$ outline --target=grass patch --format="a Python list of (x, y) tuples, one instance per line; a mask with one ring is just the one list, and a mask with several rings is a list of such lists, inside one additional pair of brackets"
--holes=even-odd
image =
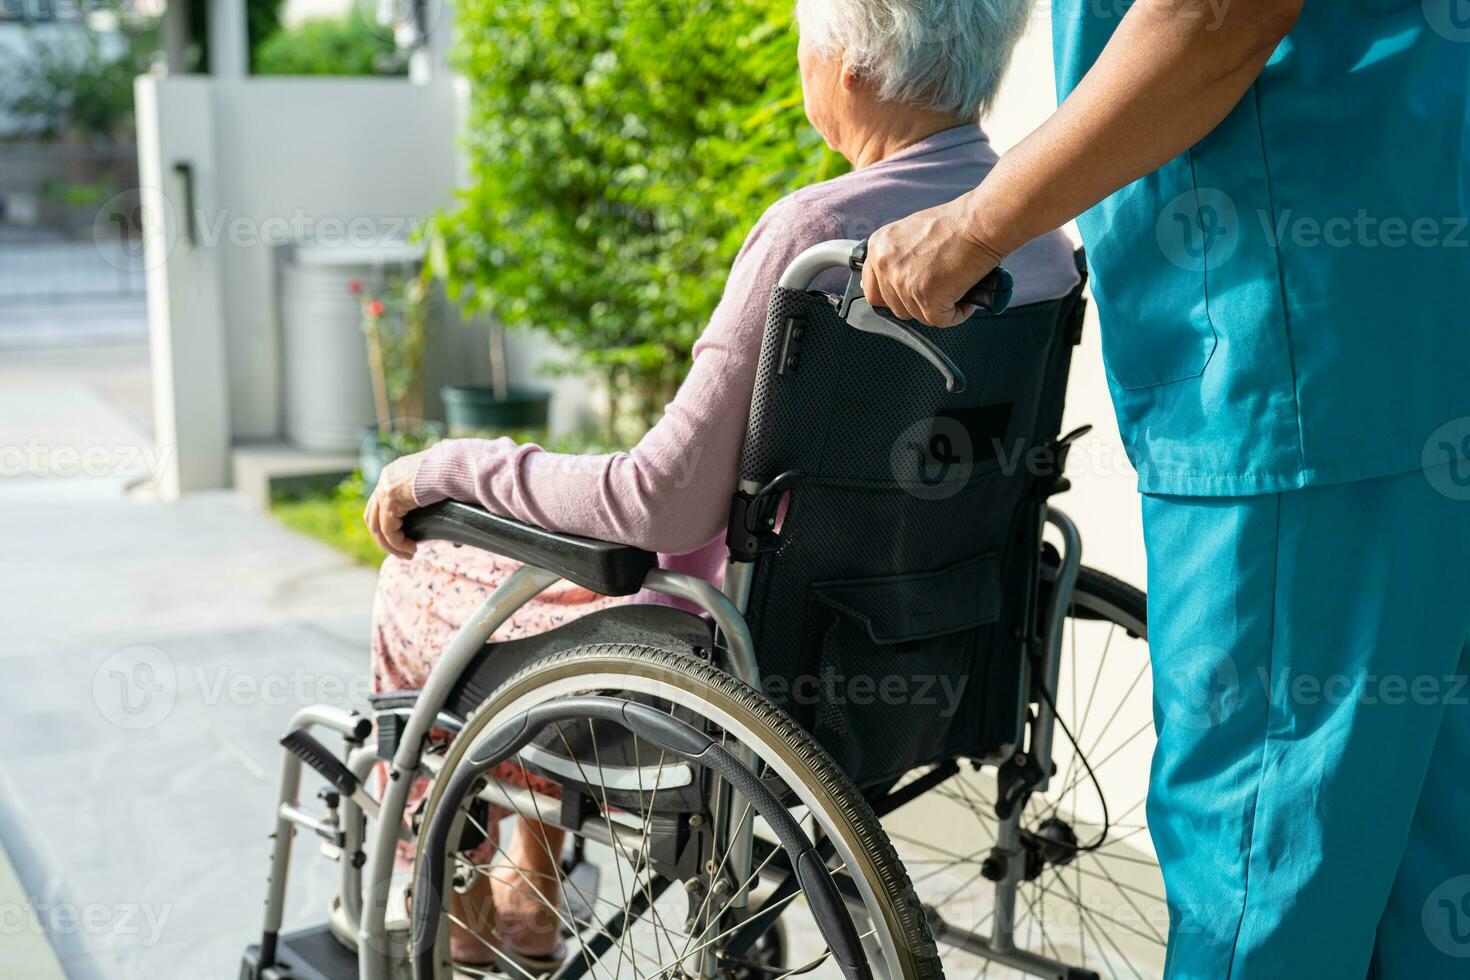
[(313, 491), (277, 494), (272, 497), (270, 512), (276, 519), (289, 528), (326, 544), (347, 556), (358, 564), (376, 568), (386, 555), (372, 539), (362, 517), (367, 497), (365, 485), (358, 473), (329, 492)]

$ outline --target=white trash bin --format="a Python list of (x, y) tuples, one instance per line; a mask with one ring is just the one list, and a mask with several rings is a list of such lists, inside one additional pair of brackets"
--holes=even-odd
[(304, 243), (293, 246), (281, 265), (280, 294), (284, 370), (285, 428), (288, 439), (302, 449), (332, 453), (358, 452), (365, 427), (375, 424), (375, 411), (365, 342), (361, 327), (361, 298), (351, 292), (354, 279), (371, 289), (385, 272), (400, 271), (416, 274), (423, 248), (405, 243), (328, 246)]

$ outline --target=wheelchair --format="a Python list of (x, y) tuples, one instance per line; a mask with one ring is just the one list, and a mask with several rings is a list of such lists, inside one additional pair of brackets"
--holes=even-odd
[[(847, 301), (860, 286), (859, 242), (816, 245), (791, 264), (773, 293), (728, 529), (729, 562), (722, 587), (660, 567), (652, 553), (533, 527), (447, 501), (410, 514), (408, 534), (487, 550), (522, 562), (452, 639), (422, 690), (376, 695), (367, 714), (320, 706), (299, 711), (287, 732), (261, 939), (243, 954), (241, 980), (638, 977), (773, 980), (805, 974), (902, 980), (943, 976), (1157, 977), (1168, 928), (1161, 876), (1148, 839), (1143, 797), (1152, 745), (1151, 698), (1144, 594), (1082, 563), (1079, 531), (1050, 499), (1067, 488), (1066, 453), (1081, 432), (1059, 435), (1068, 368), (1083, 325), (1082, 285), (1061, 299), (976, 316), (962, 328), (941, 331), (910, 323), (855, 330), (838, 295), (810, 287), (848, 275)], [(492, 967), (456, 962), (450, 942), (462, 896), (497, 872), (539, 901), (566, 954), (531, 967), (488, 928), (469, 932), (491, 952)], [(490, 640), (514, 610), (562, 578), (609, 597), (658, 592), (677, 604), (629, 603), (593, 613), (530, 638)], [(313, 833), (341, 879), (326, 925), (281, 934), (293, 837)], [(513, 865), (499, 830), (515, 820), (561, 831), (549, 876)], [(301, 802), (303, 766), (326, 781), (315, 805)], [(395, 870), (401, 842), (412, 843), (412, 872)], [(410, 807), (411, 785), (428, 791)]]

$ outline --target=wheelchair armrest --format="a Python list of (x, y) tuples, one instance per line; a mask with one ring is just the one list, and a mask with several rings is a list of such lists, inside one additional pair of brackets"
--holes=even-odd
[(551, 571), (570, 581), (606, 596), (628, 596), (639, 590), (647, 574), (657, 566), (657, 555), (641, 549), (547, 530), (493, 514), (477, 506), (454, 501), (444, 501), (410, 512), (404, 519), (405, 535), (416, 540), (442, 540), (468, 545)]

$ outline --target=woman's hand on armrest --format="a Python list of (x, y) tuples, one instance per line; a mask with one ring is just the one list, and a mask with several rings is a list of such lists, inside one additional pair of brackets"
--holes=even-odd
[(364, 520), (374, 540), (386, 552), (404, 560), (411, 559), (415, 553), (417, 542), (404, 536), (403, 525), (405, 516), (418, 507), (413, 489), (415, 478), (426, 454), (421, 452), (397, 458), (384, 468), (364, 511)]

